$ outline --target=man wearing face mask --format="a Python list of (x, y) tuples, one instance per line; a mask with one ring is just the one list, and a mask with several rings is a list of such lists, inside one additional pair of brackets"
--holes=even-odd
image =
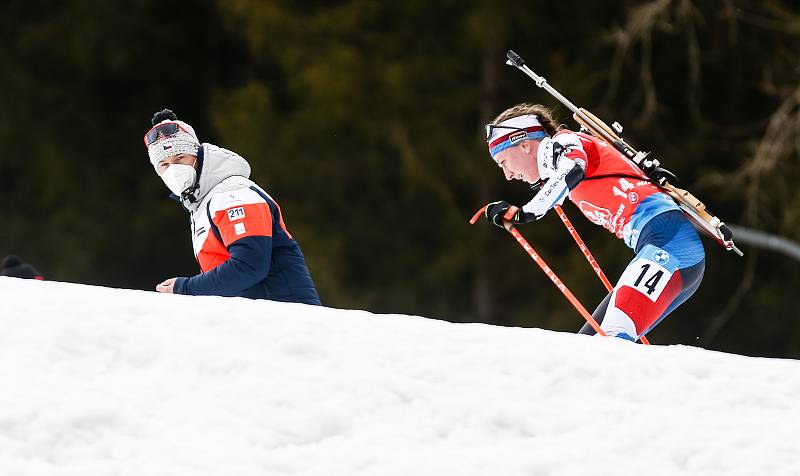
[(270, 195), (249, 179), (250, 167), (247, 161), (236, 153), (208, 143), (201, 144), (191, 126), (179, 120), (173, 111), (166, 109), (155, 114), (152, 120), (153, 127), (145, 135), (144, 140), (151, 163), (176, 200), (190, 213), (194, 253), (202, 272), (196, 276), (169, 278), (156, 286), (157, 292), (196, 295), (235, 296), (319, 305), (320, 301), (300, 248), (286, 228), (280, 207)]

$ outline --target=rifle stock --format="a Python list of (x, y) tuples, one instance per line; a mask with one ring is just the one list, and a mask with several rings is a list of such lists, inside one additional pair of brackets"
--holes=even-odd
[[(733, 251), (740, 256), (744, 255), (735, 245), (732, 240), (732, 232), (722, 221), (708, 210), (703, 202), (686, 190), (676, 187), (666, 181), (657, 185), (673, 198), (679, 206), (698, 228), (707, 233), (726, 249)], [(572, 115), (574, 119), (593, 135), (614, 145), (617, 150), (625, 155), (640, 166), (640, 161), (634, 160), (639, 157), (643, 157), (647, 155), (637, 151), (618, 136), (607, 124), (585, 109), (580, 107), (577, 112)]]
[(622, 140), (608, 125), (584, 108), (579, 108), (578, 112), (573, 114), (574, 119), (589, 130), (596, 132), (594, 135), (605, 139), (610, 143)]
[(579, 108), (573, 115), (574, 119), (593, 135), (604, 140), (612, 145), (621, 153), (636, 164), (640, 168), (644, 166), (651, 167), (659, 165), (657, 161), (644, 164), (643, 162), (649, 153), (639, 152), (622, 139), (614, 130), (596, 116), (584, 108)]

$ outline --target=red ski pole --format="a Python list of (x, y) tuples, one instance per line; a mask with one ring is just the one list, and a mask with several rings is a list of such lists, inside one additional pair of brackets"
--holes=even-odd
[(556, 205), (554, 208), (570, 234), (573, 238), (591, 266), (609, 292), (613, 291), (613, 287), (596, 261), (593, 257), (566, 215), (560, 206)]
[[(509, 221), (504, 221), (504, 227), (515, 239), (550, 279), (581, 315), (599, 335), (605, 336), (606, 334), (592, 316), (572, 293), (563, 283), (546, 263), (536, 252), (514, 226)], [(487, 207), (483, 206), (471, 219), (469, 223), (474, 224)], [(517, 207), (511, 207), (505, 215), (510, 218), (517, 211)]]
[[(603, 283), (608, 292), (613, 292), (613, 287), (581, 238), (560, 206), (556, 205), (554, 208), (570, 234), (573, 238), (591, 266)], [(640, 339), (644, 345), (650, 345), (649, 341), (642, 335)]]

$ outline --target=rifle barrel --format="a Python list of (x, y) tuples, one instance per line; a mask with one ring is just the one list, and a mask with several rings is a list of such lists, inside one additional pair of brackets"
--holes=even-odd
[(549, 85), (544, 77), (538, 75), (528, 67), (523, 59), (512, 50), (507, 51), (508, 64), (517, 68), (532, 79), (533, 79), (537, 86), (544, 89), (555, 98), (574, 113), (578, 113), (578, 108), (558, 91)]

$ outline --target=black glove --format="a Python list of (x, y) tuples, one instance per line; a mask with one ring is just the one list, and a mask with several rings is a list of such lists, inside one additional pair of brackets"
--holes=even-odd
[[(499, 227), (504, 228), (504, 220), (504, 216), (511, 206), (507, 201), (498, 201), (488, 204), (485, 210), (486, 219)], [(519, 208), (510, 220), (505, 220), (515, 225), (526, 223), (533, 221), (536, 219), (535, 215), (526, 213)]]

